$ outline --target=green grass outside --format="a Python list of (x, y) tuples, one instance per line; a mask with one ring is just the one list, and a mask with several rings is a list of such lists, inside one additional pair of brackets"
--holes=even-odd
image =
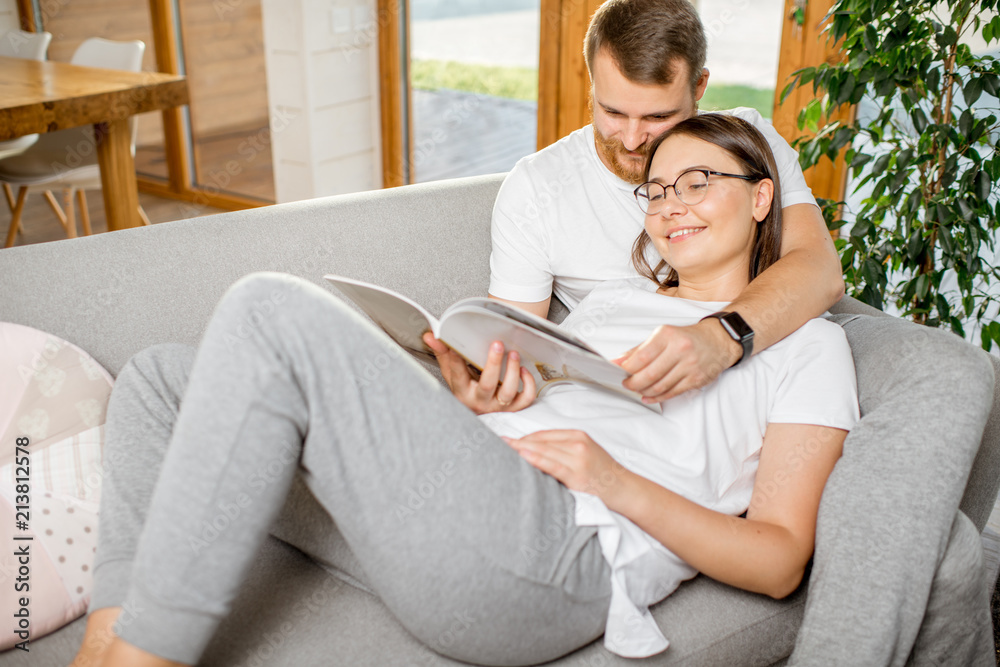
[(447, 89), (482, 94), (511, 99), (536, 101), (538, 92), (538, 71), (534, 68), (476, 65), (450, 61), (428, 60), (412, 60), (411, 65), (411, 83), (413, 88), (428, 90)]
[[(447, 89), (521, 100), (537, 101), (538, 87), (538, 72), (533, 68), (477, 65), (450, 61), (428, 60), (412, 60), (411, 65), (411, 80), (413, 88), (427, 90)], [(741, 85), (710, 85), (699, 104), (699, 108), (707, 111), (745, 106), (758, 109), (765, 118), (771, 118), (774, 93), (773, 89), (759, 89)]]

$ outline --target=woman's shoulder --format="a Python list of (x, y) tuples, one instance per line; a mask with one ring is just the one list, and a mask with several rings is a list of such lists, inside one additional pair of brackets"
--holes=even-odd
[(797, 359), (822, 357), (831, 362), (853, 363), (853, 359), (846, 335), (839, 325), (823, 317), (817, 317), (809, 320), (798, 329), (770, 347), (773, 353), (783, 355), (791, 364)]

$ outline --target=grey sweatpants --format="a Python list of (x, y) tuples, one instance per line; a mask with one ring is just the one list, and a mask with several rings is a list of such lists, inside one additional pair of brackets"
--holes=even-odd
[[(220, 300), (198, 349), (176, 345), (155, 346), (133, 357), (119, 375), (108, 410), (100, 527), (90, 609), (131, 604), (137, 612), (118, 627), (124, 641), (179, 663), (196, 663), (228, 611), (256, 554), (298, 476), (335, 523), (359, 575), (412, 634), (435, 650), (457, 659), (486, 664), (523, 664), (548, 661), (593, 641), (603, 633), (610, 597), (609, 572), (593, 528), (575, 526), (573, 498), (565, 487), (525, 462), (409, 356), (335, 297), (309, 282), (283, 274), (259, 273), (239, 280)], [(437, 640), (453, 625), (457, 613), (476, 621), (446, 646)], [(547, 548), (536, 549), (542, 535)]]

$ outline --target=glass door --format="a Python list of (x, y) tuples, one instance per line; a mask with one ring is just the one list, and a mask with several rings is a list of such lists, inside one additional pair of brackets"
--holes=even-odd
[(409, 125), (409, 182), (419, 182), (509, 171), (520, 158), (536, 151), (540, 0), (409, 0), (408, 26), (408, 67), (410, 120)]

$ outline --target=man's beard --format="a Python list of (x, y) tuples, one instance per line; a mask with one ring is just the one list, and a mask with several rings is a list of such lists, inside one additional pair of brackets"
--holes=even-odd
[(596, 150), (613, 173), (621, 179), (633, 185), (638, 185), (644, 182), (645, 168), (650, 148), (650, 142), (644, 143), (637, 147), (634, 152), (639, 154), (639, 159), (633, 158), (620, 140), (605, 138), (594, 125), (594, 131)]

